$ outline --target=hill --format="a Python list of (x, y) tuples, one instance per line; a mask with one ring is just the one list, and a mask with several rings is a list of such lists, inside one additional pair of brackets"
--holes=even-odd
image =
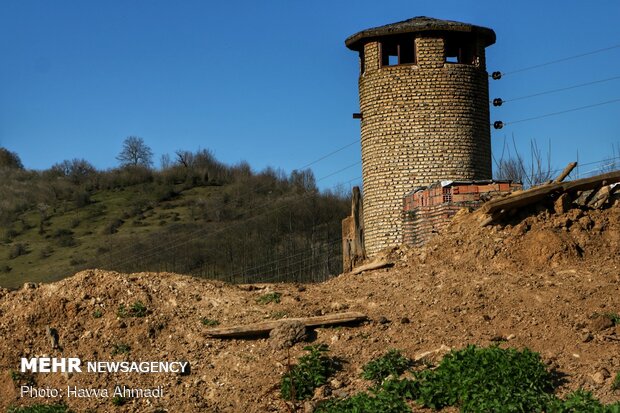
[(253, 279), (294, 280), (323, 279), (341, 271), (340, 244), (341, 219), (348, 214), (349, 202), (342, 194), (318, 191), (311, 170), (294, 171), (289, 175), (270, 168), (254, 173), (246, 163), (230, 166), (219, 163), (207, 150), (194, 153), (183, 152), (182, 160), (157, 171), (133, 165), (106, 171), (98, 171), (84, 160), (64, 161), (45, 171), (26, 171), (20, 165), (0, 168), (0, 190), (4, 196), (0, 200), (0, 286), (15, 288), (25, 283), (57, 280), (86, 268), (102, 268), (128, 272), (140, 270), (170, 271), (238, 282), (249, 276)]
[[(393, 267), (356, 274), (348, 273), (318, 284), (256, 284), (234, 285), (167, 273), (124, 274), (90, 269), (53, 284), (27, 285), (17, 291), (3, 291), (0, 306), (0, 363), (2, 367), (1, 406), (42, 401), (17, 397), (15, 385), (27, 378), (9, 375), (22, 357), (40, 354), (78, 356), (85, 360), (187, 360), (191, 366), (191, 374), (36, 374), (37, 385), (51, 387), (84, 386), (111, 388), (120, 383), (146, 387), (163, 386), (165, 396), (160, 399), (135, 398), (117, 407), (110, 398), (68, 399), (68, 404), (77, 411), (127, 412), (170, 411), (250, 412), (289, 411), (279, 393), (280, 380), (303, 351), (304, 343), (293, 344), (289, 351), (277, 338), (234, 339), (222, 340), (206, 336), (212, 325), (229, 326), (270, 320), (354, 311), (365, 313), (370, 321), (357, 325), (316, 329), (308, 340), (329, 345), (329, 354), (339, 360), (340, 370), (315, 392), (314, 400), (350, 396), (372, 385), (360, 376), (362, 366), (393, 348), (426, 365), (437, 364), (448, 350), (471, 345), (528, 348), (538, 353), (559, 379), (558, 396), (580, 388), (587, 390), (606, 403), (620, 400), (620, 393), (611, 386), (620, 368), (620, 241), (620, 206), (617, 202), (604, 211), (575, 208), (559, 215), (543, 209), (512, 225), (481, 228), (468, 212), (459, 214), (450, 227), (422, 249), (398, 248), (384, 252), (383, 258), (395, 263)], [(61, 349), (53, 349), (46, 334), (46, 325), (57, 330)]]

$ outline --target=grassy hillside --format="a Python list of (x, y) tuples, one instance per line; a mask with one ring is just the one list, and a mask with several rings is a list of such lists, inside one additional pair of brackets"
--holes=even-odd
[(317, 192), (311, 171), (294, 172), (289, 176), (271, 169), (254, 174), (246, 163), (231, 167), (219, 163), (211, 157), (205, 162), (192, 165), (173, 165), (159, 172), (137, 167), (128, 167), (103, 172), (95, 170), (82, 160), (67, 161), (43, 172), (26, 171), (21, 168), (0, 168), (0, 191), (4, 195), (0, 200), (0, 287), (16, 287), (28, 281), (40, 282), (60, 279), (81, 269), (94, 267), (124, 271), (171, 271), (234, 281), (287, 280), (310, 281), (340, 272), (340, 221), (348, 212), (348, 200), (339, 195)]

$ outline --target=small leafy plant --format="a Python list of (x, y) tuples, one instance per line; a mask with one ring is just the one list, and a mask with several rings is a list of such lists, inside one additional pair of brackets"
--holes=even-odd
[(120, 354), (130, 353), (131, 348), (128, 344), (122, 343), (116, 343), (118, 344), (114, 344), (112, 350), (111, 355), (114, 356)]
[(281, 299), (281, 293), (277, 292), (270, 292), (272, 293), (267, 293), (257, 298), (256, 302), (260, 304), (268, 304), (273, 302), (278, 303), (280, 303)]
[(118, 309), (117, 314), (120, 318), (133, 317), (144, 317), (148, 314), (148, 310), (146, 306), (140, 301), (135, 301), (128, 309), (124, 304), (120, 304)]
[(21, 385), (29, 386), (33, 386), (37, 384), (33, 375), (28, 373), (24, 373), (17, 371), (11, 370), (10, 374), (13, 381), (16, 386), (23, 386)]
[(201, 319), (201, 323), (206, 326), (211, 327), (213, 327), (219, 325), (219, 321), (218, 321), (214, 319), (210, 319), (206, 317), (202, 317)]
[(403, 356), (399, 350), (393, 349), (390, 350), (384, 355), (370, 362), (364, 366), (362, 376), (364, 379), (371, 380), (377, 384), (379, 384), (389, 376), (397, 378), (413, 365), (412, 361), (406, 357)]
[(125, 405), (128, 401), (128, 399), (124, 397), (120, 396), (115, 396), (112, 400), (112, 404), (115, 406), (121, 406)]
[(326, 383), (328, 378), (336, 371), (336, 366), (333, 360), (326, 355), (329, 347), (325, 344), (318, 344), (320, 345), (307, 346), (303, 348), (310, 353), (299, 358), (299, 363), (291, 368), (283, 377), (281, 383), (281, 394), (284, 399), (293, 401), (296, 400), (304, 400), (312, 396), (315, 389)]
[(101, 310), (101, 309), (98, 308), (93, 311), (93, 318), (101, 318), (103, 314)]
[(615, 377), (612, 383), (612, 389), (615, 390), (620, 390), (620, 372), (618, 372)]

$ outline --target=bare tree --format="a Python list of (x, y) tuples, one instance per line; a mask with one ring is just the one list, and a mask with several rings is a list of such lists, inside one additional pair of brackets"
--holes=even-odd
[(0, 167), (4, 167), (14, 169), (23, 169), (23, 165), (18, 155), (14, 152), (7, 150), (6, 148), (0, 147)]
[(124, 166), (143, 166), (149, 168), (152, 164), (153, 151), (144, 143), (142, 138), (135, 136), (128, 136), (123, 143), (123, 148), (119, 155), (115, 158)]

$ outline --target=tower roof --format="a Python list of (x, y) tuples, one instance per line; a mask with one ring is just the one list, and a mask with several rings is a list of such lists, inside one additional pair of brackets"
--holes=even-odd
[(496, 38), (494, 30), (488, 28), (455, 21), (443, 20), (423, 16), (419, 16), (410, 19), (382, 26), (367, 29), (359, 32), (349, 37), (345, 40), (345, 44), (349, 49), (358, 51), (362, 49), (364, 44), (376, 38), (393, 35), (422, 32), (454, 32), (471, 33), (479, 36), (484, 40), (485, 46), (489, 46), (495, 43)]

